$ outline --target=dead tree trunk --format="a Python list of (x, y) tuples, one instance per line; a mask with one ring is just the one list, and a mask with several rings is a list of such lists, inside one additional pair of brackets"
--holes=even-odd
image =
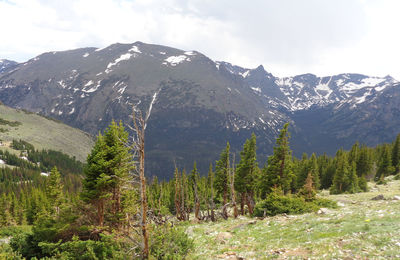
[(230, 180), (231, 198), (232, 204), (234, 212), (234, 218), (237, 218), (238, 214), (238, 211), (236, 203), (236, 197), (234, 187), (235, 169), (235, 154), (233, 154), (233, 162), (232, 166), (229, 171), (230, 172), (229, 177), (230, 175)]
[(193, 183), (193, 187), (195, 198), (194, 208), (195, 216), (198, 220), (201, 220), (200, 211), (200, 201), (198, 193), (197, 184), (196, 176), (194, 176)]
[(214, 181), (213, 176), (211, 176), (210, 186), (211, 192), (210, 204), (211, 206), (211, 221), (216, 221), (215, 215), (215, 211), (213, 210), (215, 210), (214, 195), (213, 183)]
[(147, 207), (146, 182), (144, 171), (145, 161), (145, 131), (146, 123), (140, 112), (137, 119), (134, 109), (133, 116), (134, 127), (136, 134), (136, 140), (134, 140), (136, 150), (139, 161), (139, 170), (138, 168), (139, 176), (140, 189), (141, 207), (141, 218), (140, 223), (142, 234), (143, 239), (142, 252), (142, 259), (148, 259), (149, 255), (149, 238), (147, 224)]

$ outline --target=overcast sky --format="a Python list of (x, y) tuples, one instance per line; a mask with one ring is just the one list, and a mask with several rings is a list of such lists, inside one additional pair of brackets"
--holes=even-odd
[(253, 68), (261, 64), (270, 72), (278, 76), (289, 76), (308, 72), (323, 76), (347, 72), (381, 76), (389, 74), (400, 80), (400, 14), (400, 1), (396, 0), (255, 0), (249, 1), (227, 0), (66, 0), (0, 0), (0, 19), (1, 23), (0, 50), (0, 57), (22, 62), (48, 51), (56, 51), (84, 47), (104, 47), (116, 42), (127, 43), (139, 41), (170, 46), (186, 50), (197, 50), (214, 60), (222, 60), (246, 67)]

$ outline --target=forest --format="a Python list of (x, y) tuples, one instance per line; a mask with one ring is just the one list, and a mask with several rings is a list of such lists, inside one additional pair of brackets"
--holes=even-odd
[[(10, 243), (0, 243), (0, 258), (13, 259), (136, 259), (183, 259), (193, 248), (193, 241), (185, 232), (182, 223), (195, 223), (224, 221), (244, 215), (255, 218), (263, 218), (280, 214), (298, 214), (317, 211), (321, 208), (335, 208), (337, 203), (317, 195), (322, 190), (328, 190), (332, 194), (365, 192), (368, 188), (367, 182), (385, 183), (385, 177), (392, 175), (400, 179), (400, 133), (393, 142), (372, 147), (355, 143), (348, 152), (340, 148), (334, 156), (310, 154), (303, 154), (302, 158), (295, 158), (290, 148), (289, 124), (285, 124), (277, 137), (273, 152), (268, 158), (257, 158), (257, 140), (254, 134), (244, 143), (238, 159), (228, 143), (216, 162), (210, 162), (209, 173), (198, 173), (195, 161), (191, 170), (176, 168), (172, 180), (144, 179), (144, 134), (145, 122), (140, 120), (132, 128), (137, 135), (131, 139), (123, 124), (114, 122), (96, 139), (95, 145), (84, 164), (69, 156), (53, 150), (37, 150), (30, 144), (21, 140), (14, 140), (11, 147), (20, 152), (19, 156), (0, 149), (0, 157), (9, 167), (0, 168), (0, 236), (10, 236)], [(265, 165), (259, 165), (259, 161), (266, 161)]]

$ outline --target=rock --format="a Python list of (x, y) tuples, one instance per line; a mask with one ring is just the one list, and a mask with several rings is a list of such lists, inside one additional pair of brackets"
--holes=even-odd
[(396, 195), (393, 197), (393, 200), (400, 200), (400, 196)]
[(317, 214), (322, 215), (323, 215), (327, 214), (331, 212), (329, 209), (325, 208), (320, 208), (317, 213)]
[(225, 259), (234, 260), (244, 260), (244, 258), (239, 256), (237, 256), (235, 252), (224, 252), (226, 253), (217, 256), (217, 258)]
[(200, 222), (201, 221), (196, 218), (195, 218), (191, 220), (191, 224), (199, 224)]
[(381, 194), (377, 196), (372, 198), (371, 200), (385, 200), (384, 196)]
[(189, 226), (186, 230), (185, 232), (188, 236), (192, 237), (194, 234), (193, 229), (195, 228), (193, 226)]
[(246, 223), (243, 223), (233, 227), (233, 228), (230, 229), (233, 230), (241, 229), (246, 226), (249, 225), (253, 225), (257, 223), (257, 220), (252, 220)]
[(228, 240), (231, 239), (233, 237), (231, 233), (229, 232), (221, 232), (217, 235), (216, 240), (219, 241), (221, 243), (225, 243), (227, 239)]
[(345, 205), (345, 204), (341, 202), (337, 202), (337, 205), (340, 207), (344, 207)]

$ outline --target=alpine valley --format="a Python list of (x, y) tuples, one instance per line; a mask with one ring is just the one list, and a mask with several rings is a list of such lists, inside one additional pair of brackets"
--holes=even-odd
[(0, 60), (0, 101), (8, 106), (27, 110), (51, 117), (95, 135), (107, 127), (112, 119), (121, 120), (126, 124), (131, 124), (132, 105), (136, 106), (149, 117), (146, 132), (146, 170), (148, 174), (168, 178), (173, 174), (174, 163), (181, 168), (190, 169), (196, 159), (199, 170), (203, 173), (207, 172), (209, 162), (217, 159), (220, 152), (229, 140), (233, 151), (238, 152), (247, 138), (254, 132), (256, 136), (260, 164), (264, 163), (272, 150), (278, 132), (286, 122), (290, 122), (291, 146), (296, 156), (306, 153), (333, 153), (341, 147), (348, 149), (357, 140), (370, 146), (394, 140), (400, 128), (400, 83), (389, 75), (383, 78), (356, 74), (343, 74), (321, 77), (311, 74), (280, 78), (266, 71), (262, 65), (252, 70), (223, 62), (216, 62), (197, 51), (185, 51), (163, 46), (137, 42), (132, 44), (114, 44), (102, 49), (86, 48), (57, 52), (44, 53), (24, 63)]

